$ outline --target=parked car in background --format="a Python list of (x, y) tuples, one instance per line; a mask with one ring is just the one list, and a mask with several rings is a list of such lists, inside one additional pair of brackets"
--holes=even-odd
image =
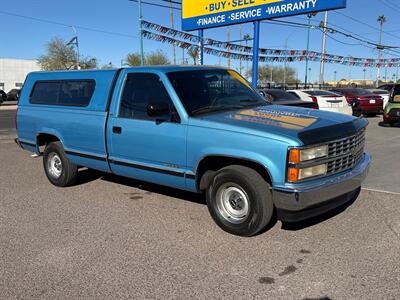
[(7, 101), (18, 101), (19, 99), (21, 89), (14, 89), (10, 90), (7, 94)]
[(7, 94), (2, 90), (0, 90), (0, 104), (7, 100)]
[(384, 123), (390, 126), (394, 126), (396, 122), (400, 122), (400, 84), (399, 84), (395, 86), (394, 85), (393, 91), (390, 97), (388, 104), (385, 106), (384, 111), (383, 117)]
[(302, 100), (297, 96), (280, 89), (264, 89), (266, 90), (261, 90), (260, 93), (269, 101), (274, 104), (279, 105), (296, 106), (305, 108), (318, 109), (319, 109), (318, 104), (313, 102), (305, 101)]
[(387, 104), (389, 100), (390, 96), (390, 91), (383, 89), (368, 89), (373, 93), (379, 95), (383, 98), (383, 106), (384, 108)]
[(351, 106), (347, 102), (345, 98), (341, 95), (336, 94), (328, 91), (318, 90), (288, 90), (288, 92), (294, 95), (297, 95), (300, 99), (304, 101), (313, 102), (318, 104), (320, 110), (323, 110), (333, 112), (344, 113), (342, 114), (352, 115), (353, 113)]
[(369, 116), (375, 116), (378, 114), (383, 112), (383, 98), (379, 95), (373, 93), (365, 89), (359, 88), (337, 88), (329, 91), (345, 96), (347, 101), (353, 108), (353, 114), (356, 116), (364, 115)]

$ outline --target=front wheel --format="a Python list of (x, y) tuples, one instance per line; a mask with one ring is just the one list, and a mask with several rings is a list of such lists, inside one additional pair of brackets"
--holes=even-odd
[(54, 185), (60, 187), (65, 187), (70, 186), (74, 184), (77, 178), (78, 170), (77, 166), (73, 164), (68, 160), (61, 142), (52, 142), (47, 145), (44, 151), (43, 158), (43, 164), (46, 175), (49, 181)]
[(259, 173), (252, 169), (243, 166), (233, 165), (224, 168), (217, 172), (206, 191), (207, 205), (210, 213), (217, 225), (227, 232), (241, 236), (253, 236), (265, 229), (272, 219), (274, 208), (269, 184), (264, 179)]

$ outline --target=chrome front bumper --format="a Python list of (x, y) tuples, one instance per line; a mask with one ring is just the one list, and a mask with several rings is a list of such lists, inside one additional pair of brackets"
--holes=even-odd
[[(365, 152), (362, 161), (350, 171), (340, 175), (323, 180), (318, 180), (312, 183), (304, 183), (300, 186), (284, 188), (273, 188), (273, 200), (278, 212), (280, 211), (291, 214), (295, 215), (296, 212), (303, 212), (310, 211), (314, 208), (319, 208), (315, 211), (323, 212), (338, 206), (350, 200), (352, 193), (358, 190), (365, 179), (367, 177), (371, 160), (371, 156)], [(308, 217), (304, 213), (304, 217), (299, 215), (299, 219), (304, 219)], [(316, 213), (311, 214), (316, 216)], [(324, 206), (327, 208), (324, 210)]]

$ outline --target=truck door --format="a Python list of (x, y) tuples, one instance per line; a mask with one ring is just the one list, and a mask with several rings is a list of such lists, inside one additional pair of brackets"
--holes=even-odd
[[(112, 171), (117, 174), (164, 185), (184, 188), (185, 184), (186, 158), (186, 136), (187, 126), (181, 123), (170, 96), (159, 76), (153, 73), (127, 73), (118, 108), (109, 120), (107, 131), (109, 154), (109, 160)], [(164, 115), (153, 116), (148, 112), (150, 105), (164, 108)]]

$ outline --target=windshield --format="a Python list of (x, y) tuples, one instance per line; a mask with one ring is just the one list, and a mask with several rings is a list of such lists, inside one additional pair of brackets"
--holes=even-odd
[(233, 70), (210, 70), (204, 70), (182, 71), (168, 73), (167, 75), (176, 92), (189, 115), (195, 115), (233, 109), (239, 109), (254, 106), (266, 105), (268, 104), (262, 96), (254, 90), (246, 80)]
[(286, 92), (282, 90), (265, 90), (265, 93), (271, 96), (273, 100), (273, 101), (277, 102), (282, 101), (298, 101), (300, 100), (299, 97), (293, 94)]

